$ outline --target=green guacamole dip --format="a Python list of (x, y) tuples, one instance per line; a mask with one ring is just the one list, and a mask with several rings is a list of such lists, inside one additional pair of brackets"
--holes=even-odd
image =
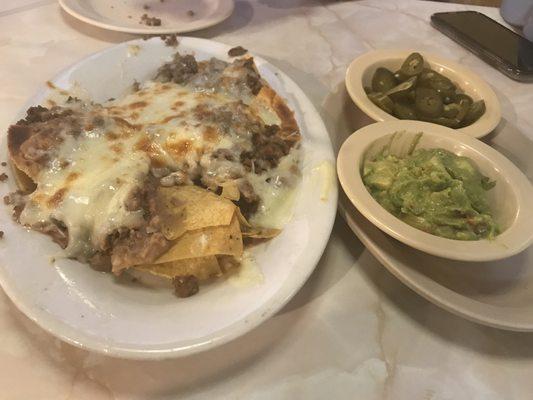
[(418, 149), (403, 157), (399, 157), (389, 154), (386, 147), (377, 157), (364, 163), (363, 170), (363, 181), (371, 195), (387, 210), (398, 218), (412, 226), (434, 235), (457, 240), (476, 240), (484, 238), (493, 239), (499, 232), (498, 226), (493, 220), (487, 198), (487, 191), (496, 184), (479, 172), (472, 160), (466, 157), (461, 157), (443, 149)]

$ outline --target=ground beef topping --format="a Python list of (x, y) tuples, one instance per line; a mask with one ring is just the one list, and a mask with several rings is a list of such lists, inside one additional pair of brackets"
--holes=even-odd
[(241, 98), (243, 94), (246, 95), (257, 95), (262, 88), (263, 84), (259, 74), (255, 68), (253, 58), (239, 58), (230, 63), (215, 58), (197, 63), (193, 55), (183, 55), (176, 53), (172, 61), (163, 65), (159, 70), (156, 76), (156, 80), (163, 82), (173, 81), (179, 84), (188, 84), (196, 88), (210, 90), (220, 92)]
[(18, 222), (21, 213), (24, 208), (26, 203), (26, 199), (27, 199), (25, 195), (22, 191), (18, 190), (18, 191), (10, 193), (3, 197), (4, 204), (7, 205), (12, 206), (13, 210), (12, 216), (14, 220)]
[(28, 125), (33, 124), (39, 122), (45, 122), (49, 120), (66, 116), (72, 114), (72, 110), (66, 109), (57, 108), (57, 107), (49, 109), (45, 107), (39, 105), (30, 107), (26, 112), (26, 117), (18, 121), (16, 125)]
[(239, 59), (234, 62), (234, 65), (240, 66), (246, 70), (246, 74), (245, 83), (246, 85), (254, 95), (258, 94), (262, 87), (261, 77), (255, 69), (254, 62), (252, 58), (245, 59)]
[(42, 223), (36, 224), (31, 227), (33, 229), (47, 235), (51, 237), (53, 241), (57, 243), (63, 249), (67, 247), (68, 243), (68, 230), (66, 226), (62, 222), (55, 219), (50, 220)]
[(239, 184), (239, 190), (241, 195), (240, 199), (236, 203), (242, 213), (246, 218), (250, 218), (257, 210), (260, 202), (260, 198), (255, 192), (251, 184), (246, 180), (242, 180)]
[(183, 56), (176, 52), (172, 61), (163, 65), (158, 71), (155, 79), (162, 82), (167, 82), (171, 81), (180, 84), (184, 83), (188, 80), (195, 74), (198, 72), (198, 65), (193, 55), (185, 55)]
[(181, 298), (189, 297), (199, 292), (199, 285), (198, 280), (195, 276), (191, 275), (186, 276), (178, 276), (173, 279), (174, 286), (176, 295)]
[(28, 108), (26, 117), (9, 127), (8, 138), (8, 145), (11, 153), (16, 159), (16, 164), (23, 167), (24, 171), (34, 177), (54, 156), (66, 136), (76, 137), (81, 134), (82, 128), (86, 122), (92, 126), (103, 123), (99, 118), (84, 118), (80, 113), (68, 108), (54, 107), (50, 109), (40, 106)]
[(281, 129), (276, 125), (268, 125), (260, 132), (254, 132), (252, 140), (254, 148), (250, 151), (246, 151), (242, 152), (240, 158), (242, 163), (248, 171), (259, 174), (278, 165), (281, 158), (287, 155), (294, 144), (294, 141), (284, 140), (279, 134)]

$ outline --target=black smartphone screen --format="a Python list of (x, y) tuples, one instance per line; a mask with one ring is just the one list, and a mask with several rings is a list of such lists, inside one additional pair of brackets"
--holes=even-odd
[(480, 57), (484, 55), (493, 58), (497, 58), (499, 62), (506, 64), (506, 68), (517, 69), (519, 73), (533, 74), (533, 43), (481, 13), (472, 11), (437, 13), (432, 16), (432, 21), (437, 28), (441, 29), (458, 41), (475, 50), (481, 51)]

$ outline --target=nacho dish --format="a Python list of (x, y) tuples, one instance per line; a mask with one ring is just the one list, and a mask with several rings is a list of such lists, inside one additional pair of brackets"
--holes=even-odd
[(265, 241), (277, 235), (284, 224), (278, 210), (286, 207), (300, 178), (300, 134), (294, 115), (285, 102), (259, 74), (252, 57), (246, 56), (228, 62), (214, 58), (198, 62), (193, 55), (176, 53), (171, 61), (162, 65), (148, 81), (136, 83), (122, 97), (99, 104), (54, 87), (57, 97), (48, 99), (45, 105), (28, 108), (26, 117), (8, 128), (9, 156), (19, 190), (10, 194), (3, 200), (13, 208), (13, 216), (21, 225), (47, 235), (64, 249), (65, 256), (117, 275), (133, 272), (158, 276), (173, 281), (177, 296), (186, 297), (198, 292), (200, 283), (222, 276), (239, 268), (246, 247), (257, 241)]

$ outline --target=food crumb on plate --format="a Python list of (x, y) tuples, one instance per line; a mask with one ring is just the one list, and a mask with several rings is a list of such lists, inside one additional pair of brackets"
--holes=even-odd
[(160, 19), (156, 17), (151, 17), (146, 14), (146, 13), (141, 16), (140, 24), (144, 24), (148, 26), (161, 26), (162, 22), (161, 19)]
[(0, 239), (3, 239), (4, 235), (4, 232), (2, 231), (0, 231)]
[(139, 54), (141, 47), (137, 45), (129, 45), (128, 48), (128, 55), (129, 57), (133, 56), (137, 56)]
[(163, 34), (165, 35), (160, 35), (161, 40), (163, 40), (166, 46), (171, 47), (176, 47), (178, 44), (177, 35), (175, 34), (169, 34), (167, 35)]
[(7, 162), (3, 161), (5, 162), (1, 162), (0, 165), (4, 167), (7, 166)]
[(237, 46), (232, 48), (227, 53), (229, 57), (236, 57), (241, 56), (247, 53), (248, 52), (247, 49), (246, 49), (241, 46)]
[(0, 173), (0, 182), (4, 182), (8, 179), (8, 175), (6, 173), (2, 173), (1, 175)]
[(320, 201), (328, 201), (330, 192), (333, 186), (333, 183), (335, 179), (335, 173), (333, 165), (330, 161), (324, 161), (312, 169), (314, 173), (315, 179), (318, 179), (320, 183)]

